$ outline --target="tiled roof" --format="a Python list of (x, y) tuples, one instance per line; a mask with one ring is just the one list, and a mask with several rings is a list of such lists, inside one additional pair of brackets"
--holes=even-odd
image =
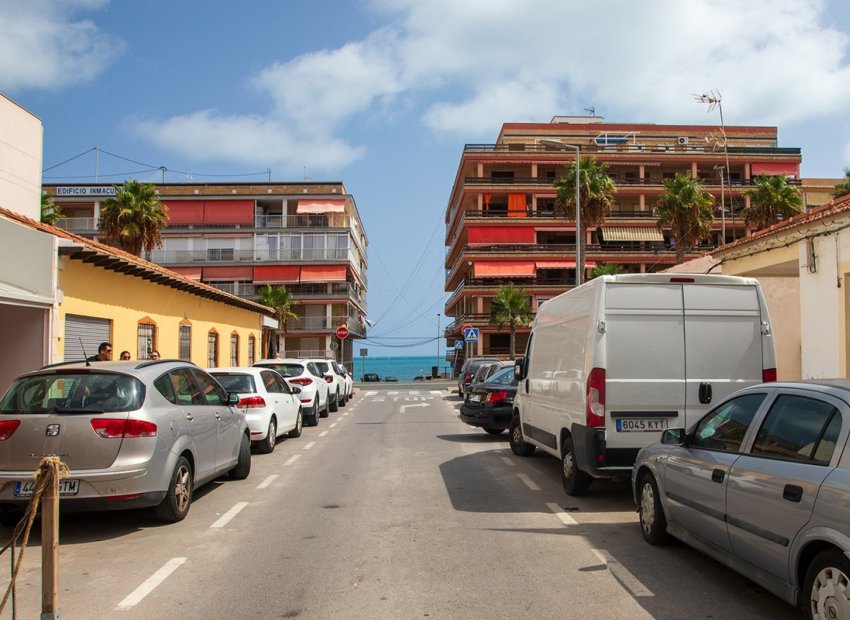
[(117, 272), (132, 275), (199, 296), (237, 307), (269, 316), (274, 316), (273, 310), (266, 306), (225, 292), (212, 286), (189, 278), (156, 264), (114, 247), (75, 234), (30, 218), (0, 206), (0, 216), (4, 217), (32, 229), (74, 242), (77, 247), (63, 249), (69, 258), (86, 262)]
[(750, 236), (739, 239), (733, 242), (719, 247), (714, 250), (713, 255), (721, 254), (734, 249), (744, 248), (748, 245), (763, 241), (780, 233), (788, 233), (796, 229), (830, 217), (842, 214), (850, 214), (850, 194), (835, 199), (821, 206), (817, 207), (761, 230), (757, 231)]

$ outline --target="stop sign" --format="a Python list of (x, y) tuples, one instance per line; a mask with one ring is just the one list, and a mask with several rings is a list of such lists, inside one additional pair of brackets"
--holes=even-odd
[(341, 326), (336, 329), (336, 336), (341, 340), (342, 340), (346, 339), (349, 335), (349, 331), (347, 327), (345, 326)]

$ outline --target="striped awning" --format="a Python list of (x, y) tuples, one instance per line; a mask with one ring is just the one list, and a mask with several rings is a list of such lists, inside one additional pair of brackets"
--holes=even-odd
[(635, 227), (613, 226), (602, 226), (602, 233), (604, 241), (640, 241), (663, 242), (663, 235), (657, 228), (651, 227)]

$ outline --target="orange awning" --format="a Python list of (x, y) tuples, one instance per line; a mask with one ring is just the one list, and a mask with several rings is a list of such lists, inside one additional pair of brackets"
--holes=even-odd
[(491, 277), (495, 278), (502, 277), (534, 277), (536, 273), (536, 266), (534, 261), (476, 261), (474, 264), (474, 277), (481, 278)]
[(575, 268), (576, 264), (574, 260), (544, 260), (535, 262), (537, 269), (566, 269)]
[(508, 217), (527, 217), (526, 197), (525, 194), (508, 194)]
[(299, 200), (296, 209), (296, 213), (301, 214), (315, 214), (338, 213), (344, 213), (345, 209), (345, 199), (330, 199), (328, 200)]
[(253, 269), (249, 266), (226, 266), (224, 267), (205, 267), (203, 270), (203, 276), (204, 280), (251, 280), (253, 277)]
[(515, 244), (533, 244), (535, 241), (535, 228), (528, 226), (469, 226), (467, 232), (468, 245), (485, 244), (498, 244), (502, 243)]
[(257, 266), (253, 268), (253, 279), (255, 283), (263, 284), (266, 283), (295, 283), (299, 282), (300, 272), (300, 267), (296, 265), (266, 265), (262, 266)]
[(346, 265), (305, 265), (301, 267), (301, 282), (342, 282), (346, 281)]
[(171, 270), (185, 277), (197, 280), (201, 279), (201, 267), (172, 267)]

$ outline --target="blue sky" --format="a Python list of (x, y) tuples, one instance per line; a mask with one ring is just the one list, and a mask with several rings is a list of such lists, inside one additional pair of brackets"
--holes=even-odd
[[(270, 169), (273, 181), (339, 180), (354, 196), (369, 237), (369, 319), (377, 321), (367, 345), (371, 355), (436, 353), (437, 314), (443, 312), (443, 214), (464, 143), (494, 143), (502, 122), (547, 122), (555, 115), (575, 115), (592, 106), (608, 121), (715, 124), (719, 115), (694, 101), (693, 94), (719, 89), (726, 123), (778, 125), (781, 146), (802, 147), (804, 176), (840, 177), (850, 161), (850, 7), (846, 0), (616, 0), (421, 0), (185, 2), (154, 0), (0, 0), (0, 90), (43, 119), (45, 182), (94, 181), (94, 153), (57, 165), (94, 147), (134, 161), (169, 168), (166, 181), (207, 180), (263, 180), (267, 175), (237, 177)], [(99, 159), (100, 181), (121, 182), (128, 172), (140, 180), (159, 181), (162, 172), (138, 172), (145, 167), (102, 154)], [(405, 348), (379, 347), (404, 343), (431, 339), (431, 343)]]

